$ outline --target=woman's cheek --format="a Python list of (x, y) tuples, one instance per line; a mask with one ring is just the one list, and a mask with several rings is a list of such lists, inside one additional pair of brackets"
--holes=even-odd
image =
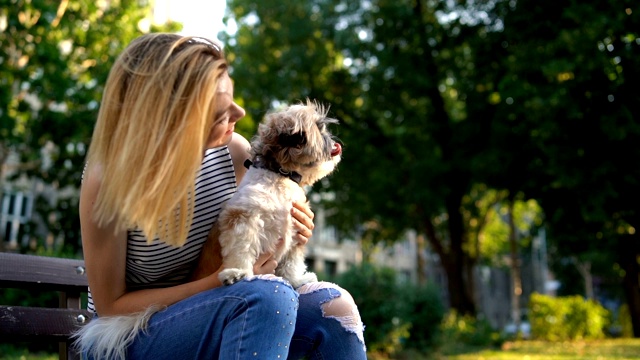
[(224, 120), (223, 122), (217, 123), (211, 130), (209, 134), (207, 143), (208, 147), (215, 147), (225, 145), (225, 134), (227, 130), (227, 126), (228, 122)]

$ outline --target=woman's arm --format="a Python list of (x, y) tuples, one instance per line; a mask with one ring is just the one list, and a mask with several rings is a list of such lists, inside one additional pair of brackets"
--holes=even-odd
[(89, 167), (86, 172), (81, 191), (80, 204), (80, 214), (83, 250), (89, 285), (97, 312), (102, 316), (125, 314), (141, 311), (152, 305), (167, 306), (200, 292), (221, 285), (216, 273), (195, 281), (168, 288), (150, 289), (131, 292), (126, 291), (125, 277), (127, 244), (126, 231), (116, 233), (112, 225), (100, 226), (93, 220), (93, 205), (96, 200), (101, 180), (100, 170), (95, 167)]
[[(218, 240), (219, 235), (218, 222), (213, 224), (206, 241), (202, 248), (198, 263), (191, 277), (192, 280), (199, 280), (217, 271), (221, 271), (222, 261), (221, 248)], [(245, 160), (250, 159), (250, 143), (241, 135), (234, 132), (228, 147), (231, 158), (233, 163), (236, 180), (236, 184), (239, 185), (247, 169), (244, 165)], [(277, 264), (275, 261), (272, 263), (274, 271)]]
[(250, 153), (250, 144), (248, 140), (241, 135), (234, 132), (231, 141), (228, 146), (229, 151), (233, 162), (236, 179), (236, 184), (239, 185), (243, 177), (247, 170), (244, 164), (246, 160), (251, 158)]
[[(202, 279), (217, 271), (221, 271), (222, 262), (221, 247), (218, 240), (219, 236), (218, 222), (213, 224), (206, 241), (202, 248), (198, 263), (191, 277), (194, 280)], [(241, 135), (234, 132), (228, 147), (231, 158), (233, 163), (237, 185), (239, 185), (243, 177), (247, 170), (243, 163), (250, 158), (250, 143)], [(268, 259), (262, 260), (259, 259), (258, 263), (262, 262), (260, 267), (268, 267), (268, 269), (260, 269), (259, 271), (266, 271), (273, 274), (278, 263), (270, 257)], [(256, 270), (254, 266), (254, 273), (258, 273)]]

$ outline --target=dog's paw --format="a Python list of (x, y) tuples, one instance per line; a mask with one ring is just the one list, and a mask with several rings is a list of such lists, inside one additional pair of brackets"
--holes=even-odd
[(220, 272), (218, 276), (220, 281), (225, 285), (231, 285), (245, 278), (249, 274), (244, 270), (236, 268), (230, 268), (224, 270)]
[(294, 277), (296, 278), (287, 279), (290, 283), (294, 289), (296, 289), (301, 286), (308, 283), (313, 282), (317, 282), (318, 280), (316, 274), (312, 272), (307, 272), (299, 276)]

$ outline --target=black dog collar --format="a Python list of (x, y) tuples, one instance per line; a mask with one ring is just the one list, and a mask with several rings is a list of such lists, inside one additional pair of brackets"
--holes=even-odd
[(248, 169), (251, 165), (257, 168), (261, 168), (269, 170), (274, 172), (282, 176), (286, 177), (290, 179), (299, 185), (301, 180), (302, 180), (302, 176), (298, 173), (294, 171), (289, 172), (284, 170), (280, 167), (275, 168), (269, 168), (265, 166), (262, 162), (258, 161), (255, 163), (249, 159), (245, 159), (244, 166)]

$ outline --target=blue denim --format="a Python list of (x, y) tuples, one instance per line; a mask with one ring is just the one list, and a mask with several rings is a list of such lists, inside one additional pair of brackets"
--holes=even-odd
[(241, 281), (233, 285), (221, 287), (200, 293), (177, 303), (153, 315), (149, 320), (146, 331), (139, 333), (127, 350), (127, 359), (179, 360), (186, 359), (301, 359), (366, 359), (364, 345), (354, 333), (349, 332), (335, 319), (323, 316), (321, 305), (338, 296), (336, 289), (323, 289), (312, 293), (300, 295), (287, 284), (276, 280), (254, 279)]
[(366, 352), (364, 343), (360, 341), (355, 333), (347, 330), (338, 320), (324, 315), (320, 306), (340, 296), (340, 292), (334, 288), (325, 288), (309, 293), (299, 295), (299, 306), (295, 331), (291, 343), (289, 359), (300, 359), (304, 357), (309, 360), (322, 359), (334, 359), (355, 360), (366, 359)]

